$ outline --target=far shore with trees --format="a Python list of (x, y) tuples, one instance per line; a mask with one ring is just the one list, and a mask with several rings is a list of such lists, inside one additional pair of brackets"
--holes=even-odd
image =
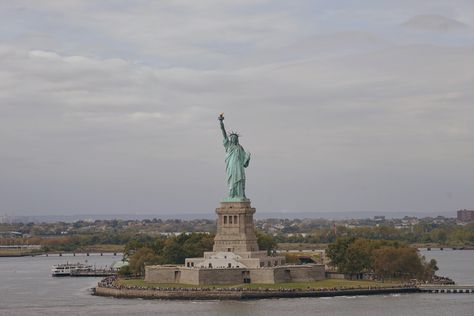
[[(182, 263), (185, 257), (200, 256), (204, 250), (210, 250), (212, 237), (215, 230), (215, 221), (206, 219), (190, 220), (172, 220), (149, 219), (145, 220), (105, 220), (47, 223), (28, 223), (0, 224), (0, 245), (42, 245), (41, 251), (0, 249), (0, 256), (35, 255), (39, 253), (90, 252), (124, 252), (130, 257), (134, 243), (144, 243), (150, 250), (141, 250), (150, 262), (165, 263)], [(408, 244), (416, 248), (427, 247), (450, 247), (474, 249), (474, 223), (461, 223), (449, 218), (421, 218), (411, 227), (398, 229), (388, 223), (377, 224), (372, 220), (357, 220), (359, 224), (369, 226), (353, 227), (346, 225), (349, 221), (340, 221), (338, 226), (328, 220), (318, 219), (293, 220), (269, 219), (256, 221), (257, 230), (261, 249), (269, 251), (277, 248), (281, 250), (305, 250), (324, 249), (341, 238), (375, 240), (389, 245), (406, 245), (395, 247), (397, 252), (409, 251), (405, 249)], [(177, 237), (181, 231), (189, 235), (198, 234), (206, 235), (201, 244), (185, 249), (176, 248), (168, 238), (182, 239), (185, 237)], [(172, 247), (183, 250), (182, 255), (170, 256)], [(376, 266), (366, 264), (362, 266), (368, 271), (373, 270)], [(297, 258), (288, 256), (288, 262), (295, 263)], [(276, 228), (280, 229), (279, 233), (270, 231)], [(379, 250), (375, 245), (379, 255), (386, 250)], [(137, 252), (142, 247), (135, 246)], [(337, 269), (346, 269), (343, 265)]]

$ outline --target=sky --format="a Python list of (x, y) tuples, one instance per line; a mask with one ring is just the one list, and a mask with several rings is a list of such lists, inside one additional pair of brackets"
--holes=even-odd
[(19, 1), (0, 0), (0, 214), (19, 215), (59, 214), (170, 214), (212, 212), (226, 194), (224, 151), (217, 115), (224, 111), (226, 128), (241, 133), (241, 145), (253, 155), (247, 171), (247, 195), (258, 212), (307, 212), (416, 211), (431, 212), (474, 208), (474, 4), (473, 0), (325, 1), (208, 0), (192, 1), (76, 1)]

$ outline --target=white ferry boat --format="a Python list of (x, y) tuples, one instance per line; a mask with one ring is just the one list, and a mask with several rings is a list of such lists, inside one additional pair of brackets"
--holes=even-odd
[(53, 276), (70, 276), (72, 271), (81, 270), (89, 270), (93, 268), (91, 267), (93, 266), (80, 263), (65, 263), (67, 264), (63, 264), (53, 265), (51, 269), (52, 275)]

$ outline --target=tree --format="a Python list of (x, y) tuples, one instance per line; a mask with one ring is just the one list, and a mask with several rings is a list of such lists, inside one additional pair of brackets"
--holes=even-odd
[(193, 257), (202, 256), (203, 252), (212, 250), (213, 242), (213, 235), (194, 233), (189, 235), (183, 234), (178, 235), (173, 237), (167, 238), (164, 242), (162, 253), (163, 258), (166, 263), (184, 264), (185, 258), (189, 257)]
[(133, 274), (138, 275), (144, 275), (145, 265), (158, 264), (163, 263), (163, 259), (154, 252), (153, 249), (147, 247), (143, 247), (139, 249), (130, 257), (129, 262), (130, 270)]
[(331, 243), (328, 247), (326, 251), (327, 256), (331, 261), (331, 265), (338, 268), (342, 272), (344, 272), (347, 259), (347, 250), (349, 246), (354, 240), (354, 238), (348, 237), (342, 237), (337, 239), (334, 243)]
[(347, 273), (354, 274), (360, 273), (368, 270), (371, 268), (372, 260), (372, 255), (373, 249), (375, 245), (368, 240), (364, 239), (356, 239), (351, 243), (350, 243), (346, 251), (346, 257), (342, 266), (342, 270)]
[(384, 277), (430, 279), (434, 274), (437, 269), (435, 261), (426, 262), (424, 258), (419, 255), (416, 248), (410, 247), (397, 241), (383, 240), (373, 240), (361, 238), (338, 238), (335, 242), (329, 245), (326, 252), (333, 265), (342, 273), (356, 274), (363, 272), (375, 272), (378, 276)]
[(424, 270), (423, 280), (431, 280), (439, 269), (437, 265), (437, 261), (434, 259), (432, 259), (428, 262), (426, 262), (426, 260), (424, 256), (422, 258), (422, 262), (423, 262), (425, 267)]
[(271, 254), (271, 252), (277, 248), (277, 243), (275, 239), (272, 236), (259, 231), (257, 231), (256, 234), (257, 238), (257, 242), (260, 250), (266, 250), (267, 254)]
[(123, 266), (119, 269), (118, 274), (121, 276), (126, 277), (130, 277), (132, 276), (132, 272), (130, 266), (128, 265), (124, 265), (126, 266)]
[(431, 271), (436, 265), (435, 261), (431, 263), (434, 266), (425, 265), (424, 259), (420, 256), (415, 248), (405, 246), (397, 248), (386, 246), (379, 249), (375, 250), (374, 255), (374, 263), (373, 261), (374, 272), (381, 277), (392, 277), (406, 279), (414, 278), (421, 279), (427, 279), (432, 276)]

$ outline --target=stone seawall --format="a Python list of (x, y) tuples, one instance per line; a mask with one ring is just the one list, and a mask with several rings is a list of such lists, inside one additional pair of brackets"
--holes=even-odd
[(94, 295), (122, 298), (164, 299), (175, 300), (233, 300), (256, 299), (285, 298), (308, 297), (354, 296), (357, 295), (373, 295), (403, 293), (415, 293), (421, 291), (416, 287), (402, 287), (388, 288), (366, 289), (330, 290), (249, 290), (242, 291), (240, 290), (207, 290), (203, 291), (199, 290), (166, 290), (144, 289), (110, 288), (97, 286), (94, 290)]
[(96, 287), (94, 291), (94, 295), (122, 298), (132, 298), (155, 299), (164, 299), (187, 300), (212, 300), (216, 299), (225, 300), (227, 299), (236, 300), (242, 299), (241, 294), (243, 292), (233, 291), (190, 291), (174, 290), (170, 291), (164, 290), (142, 289), (131, 289), (123, 288), (119, 289), (113, 288)]

